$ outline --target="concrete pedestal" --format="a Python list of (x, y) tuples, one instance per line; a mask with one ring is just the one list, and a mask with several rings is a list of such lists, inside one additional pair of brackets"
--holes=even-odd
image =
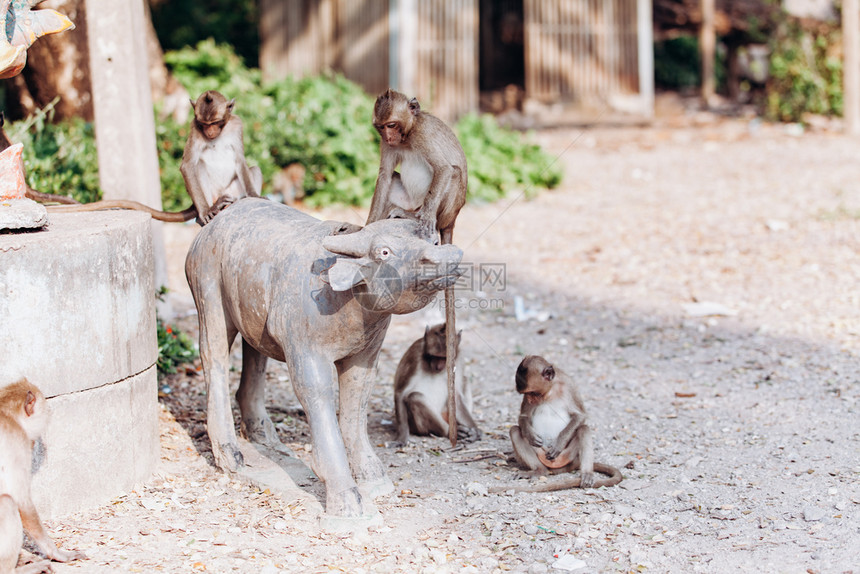
[(147, 478), (157, 462), (159, 450), (156, 364), (155, 294), (150, 216), (125, 210), (76, 214), (50, 214), (47, 231), (0, 236), (0, 386), (25, 376), (48, 396), (51, 416), (45, 439), (47, 458), (34, 478), (33, 495), (42, 517), (57, 516), (106, 502)]

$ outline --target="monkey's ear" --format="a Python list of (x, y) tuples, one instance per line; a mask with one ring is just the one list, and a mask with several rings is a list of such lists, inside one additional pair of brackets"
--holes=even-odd
[(32, 416), (35, 410), (36, 397), (33, 392), (28, 390), (24, 406), (24, 410), (27, 416)]
[(235, 98), (233, 99), (231, 99), (227, 104), (226, 108), (228, 112), (232, 112), (233, 109), (235, 104)]
[(363, 259), (354, 259), (338, 258), (334, 265), (328, 269), (328, 282), (332, 289), (337, 292), (347, 291), (359, 284), (365, 281), (361, 271), (361, 266), (367, 262)]
[(416, 115), (420, 110), (420, 104), (417, 98), (413, 97), (408, 103), (409, 110), (411, 111), (413, 115)]
[(555, 376), (555, 372), (554, 367), (551, 365), (545, 368), (542, 373), (543, 378), (548, 381), (552, 381), (553, 380)]
[(196, 109), (196, 101), (193, 99), (189, 98), (189, 101), (192, 107), (192, 109)]

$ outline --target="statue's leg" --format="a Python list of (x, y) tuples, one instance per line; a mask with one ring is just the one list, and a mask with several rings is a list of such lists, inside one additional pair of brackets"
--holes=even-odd
[(379, 342), (360, 354), (338, 362), (340, 401), (339, 422), (352, 472), (360, 486), (362, 493), (371, 498), (392, 492), (394, 488), (369, 440), (367, 429), (367, 406), (372, 387), (379, 347), (384, 336), (384, 331)]
[(358, 488), (351, 474), (343, 439), (338, 424), (335, 406), (335, 394), (336, 374), (334, 365), (323, 358), (312, 357), (306, 350), (289, 355), (287, 362), (296, 395), (305, 411), (310, 428), (313, 451), (312, 469), (326, 485), (326, 514), (342, 517), (360, 517), (366, 514)]
[(244, 465), (243, 457), (240, 451), (233, 421), (229, 388), (229, 378), (230, 366), (229, 353), (231, 344), (238, 332), (228, 321), (222, 306), (219, 286), (213, 282), (200, 281), (189, 281), (198, 308), (200, 356), (208, 393), (207, 416), (207, 428), (216, 465), (223, 470), (234, 472)]
[(276, 430), (265, 408), (266, 391), (265, 386), (265, 373), (268, 358), (250, 345), (243, 339), (243, 360), (240, 384), (236, 396), (241, 414), (241, 432), (249, 441), (274, 447), (281, 446)]

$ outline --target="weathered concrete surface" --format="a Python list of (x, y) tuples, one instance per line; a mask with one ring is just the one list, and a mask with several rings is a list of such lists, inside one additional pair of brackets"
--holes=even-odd
[(148, 215), (123, 210), (82, 214), (53, 214), (48, 231), (0, 236), (0, 348), (4, 357), (0, 364), (0, 382), (26, 376), (49, 397), (110, 384), (146, 370), (156, 362), (153, 260)]
[(0, 235), (0, 385), (25, 376), (47, 395), (53, 413), (46, 438), (47, 457), (34, 481), (34, 500), (46, 518), (104, 503), (148, 477), (158, 458), (155, 306), (150, 216), (125, 210), (76, 214), (52, 214), (47, 231)]
[(42, 518), (48, 518), (103, 504), (147, 478), (157, 462), (159, 453), (158, 429), (157, 376), (156, 368), (152, 366), (144, 372), (122, 381), (87, 391), (57, 396), (48, 400), (51, 416), (45, 438), (46, 459), (34, 477), (33, 496)]
[(48, 224), (47, 212), (44, 206), (28, 198), (16, 198), (14, 199), (6, 199), (0, 200), (0, 231), (7, 230), (17, 230), (22, 229), (27, 230), (40, 229)]

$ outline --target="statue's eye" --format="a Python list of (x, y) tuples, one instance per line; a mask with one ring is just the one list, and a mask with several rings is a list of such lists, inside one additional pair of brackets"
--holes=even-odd
[(385, 259), (389, 258), (391, 254), (391, 252), (389, 248), (384, 247), (379, 250), (379, 258), (384, 260)]

